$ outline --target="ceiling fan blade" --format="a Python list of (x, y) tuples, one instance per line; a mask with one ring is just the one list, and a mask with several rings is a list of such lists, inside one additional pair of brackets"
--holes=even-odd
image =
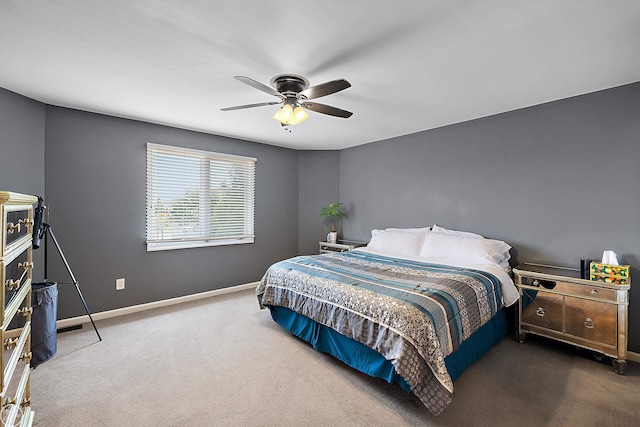
[(244, 76), (234, 76), (234, 78), (246, 84), (264, 92), (277, 97), (278, 97), (284, 100), (285, 96), (273, 88), (265, 85), (248, 77)]
[(347, 80), (343, 79), (339, 79), (310, 87), (302, 91), (298, 95), (298, 99), (302, 96), (308, 99), (313, 99), (321, 97), (338, 92), (351, 87), (351, 84)]
[(316, 103), (312, 102), (301, 102), (302, 107), (315, 112), (329, 115), (342, 118), (349, 118), (354, 113), (344, 110), (323, 104)]
[(279, 101), (274, 101), (272, 102), (267, 102), (252, 104), (243, 105), (231, 107), (222, 108), (221, 111), (230, 111), (234, 110), (250, 108), (264, 106), (280, 104), (282, 103)]

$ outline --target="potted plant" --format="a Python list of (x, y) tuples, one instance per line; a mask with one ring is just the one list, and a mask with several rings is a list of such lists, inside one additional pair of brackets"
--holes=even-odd
[(329, 243), (337, 243), (337, 232), (335, 226), (335, 221), (341, 218), (347, 216), (342, 210), (343, 203), (337, 202), (339, 203), (331, 203), (328, 205), (322, 207), (322, 211), (321, 216), (327, 220), (331, 222), (331, 231), (326, 238)]

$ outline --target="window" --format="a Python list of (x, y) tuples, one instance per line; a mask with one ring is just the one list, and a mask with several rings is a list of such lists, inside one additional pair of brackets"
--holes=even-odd
[(147, 251), (163, 250), (207, 246), (254, 243), (255, 159), (190, 149), (147, 143), (146, 233)]

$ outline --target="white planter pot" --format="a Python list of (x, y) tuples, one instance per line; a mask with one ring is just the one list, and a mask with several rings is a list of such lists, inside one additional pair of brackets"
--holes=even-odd
[(327, 242), (330, 243), (337, 243), (337, 232), (330, 232), (327, 236)]

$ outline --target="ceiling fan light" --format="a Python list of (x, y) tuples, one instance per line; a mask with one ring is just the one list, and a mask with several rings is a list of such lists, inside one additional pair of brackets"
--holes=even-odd
[(293, 111), (294, 116), (294, 120), (292, 124), (299, 124), (303, 122), (308, 119), (309, 115), (301, 106), (297, 106)]
[(288, 104), (286, 104), (276, 112), (273, 118), (283, 124), (288, 125), (293, 121), (295, 117), (292, 106)]

